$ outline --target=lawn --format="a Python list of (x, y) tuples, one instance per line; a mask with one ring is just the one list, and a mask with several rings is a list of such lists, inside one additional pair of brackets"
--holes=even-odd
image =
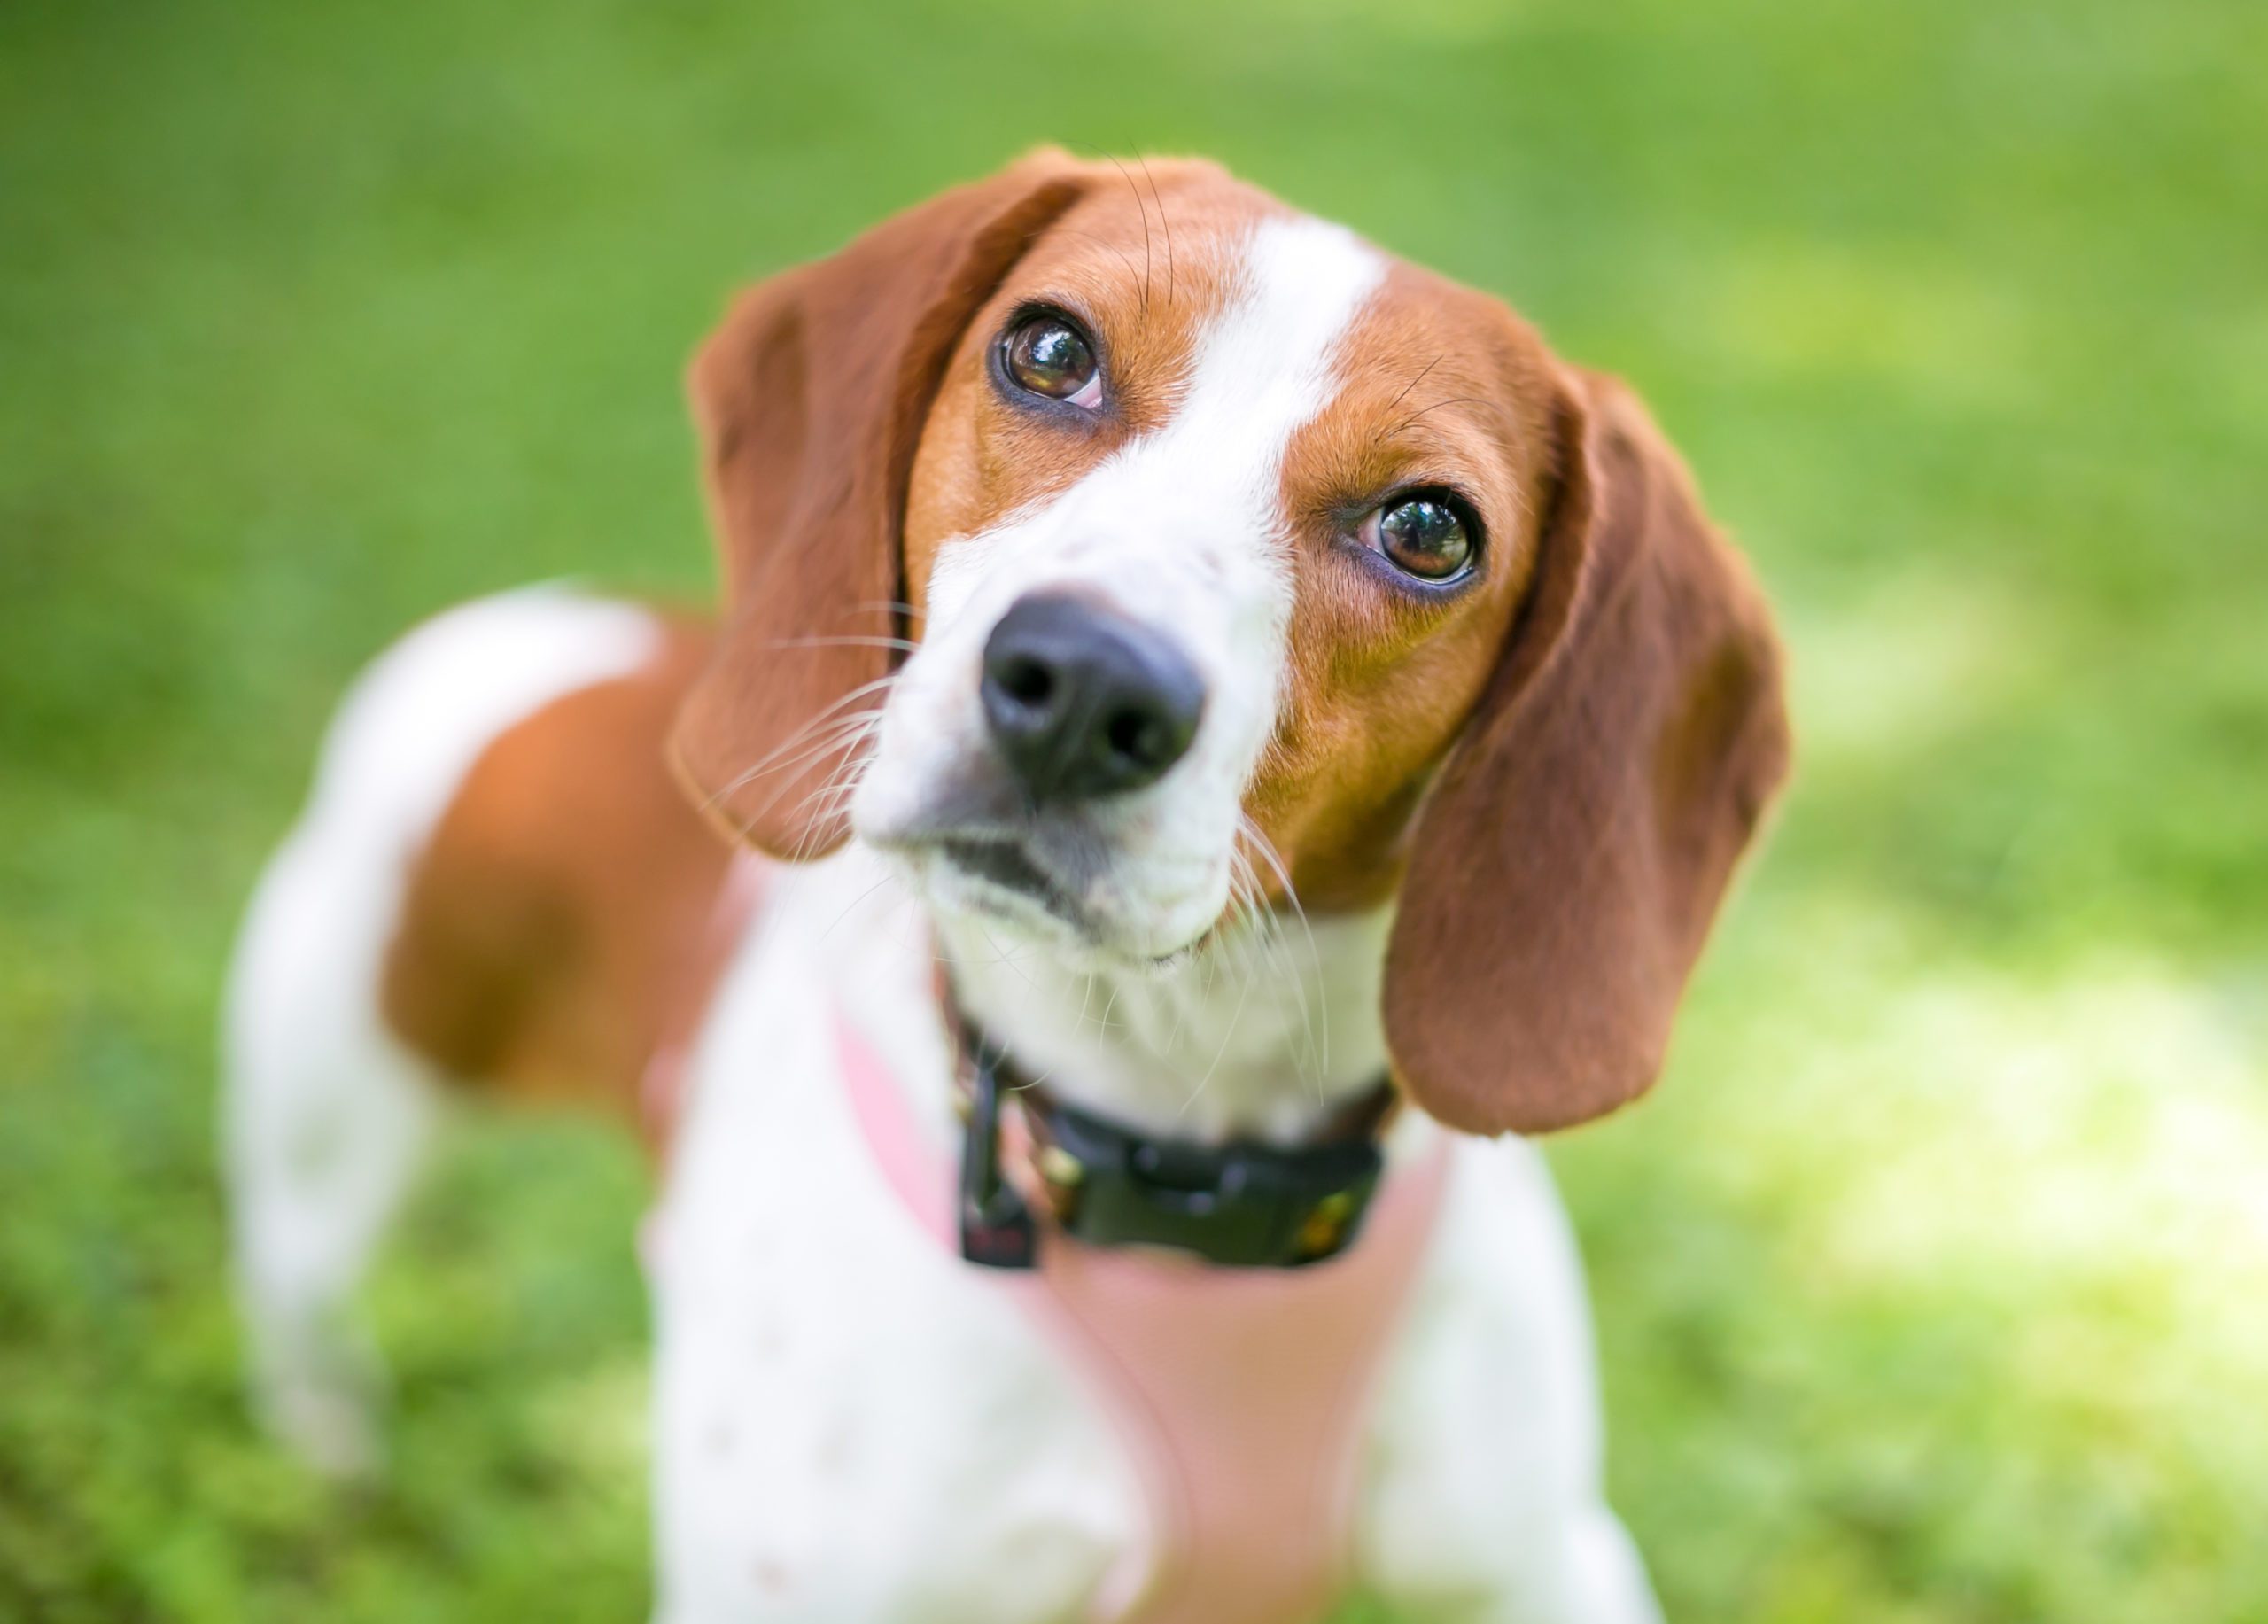
[(549, 575), (697, 594), (710, 581), (678, 371), (729, 288), (1038, 141), (1209, 155), (1397, 250), (1513, 298), (1567, 354), (1627, 373), (1649, 397), (1775, 596), (1793, 648), (1800, 774), (1697, 982), (1663, 1091), (1553, 1152), (1593, 1266), (1612, 1424), (1612, 1481), (1675, 1619), (1741, 1624), (2216, 1624), (2268, 1618), (2268, 12), (2254, 4), (1456, 0), (742, 5), (582, 0), (546, 6), (15, 0), (0, 32), (0, 1620), (625, 1620), (645, 1597), (643, 1305), (630, 1241), (642, 1176), (628, 1147), (579, 1123), (468, 1121), (423, 1192), (373, 1294), (400, 1383), (392, 1480), (356, 1496), (325, 1491), (266, 1446), (241, 1415), (212, 1153), (214, 996), (235, 909), (299, 793), (324, 712), (354, 668), (415, 617), (481, 590)]

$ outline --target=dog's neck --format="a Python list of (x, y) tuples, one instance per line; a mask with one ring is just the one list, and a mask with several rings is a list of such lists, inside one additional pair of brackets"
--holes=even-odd
[(1151, 1133), (1210, 1143), (1243, 1136), (1287, 1144), (1306, 1138), (1340, 1107), (1379, 1082), (1386, 1066), (1379, 1001), (1391, 909), (1314, 921), (1270, 914), (1229, 928), (1167, 968), (1110, 970), (1077, 968), (1038, 950), (1005, 947), (972, 921), (940, 921), (936, 929), (966, 1014), (1009, 1053), (1021, 1070), (1081, 1107)]

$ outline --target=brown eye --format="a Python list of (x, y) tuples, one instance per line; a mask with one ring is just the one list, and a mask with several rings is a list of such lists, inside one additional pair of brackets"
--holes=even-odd
[(1100, 372), (1090, 341), (1075, 325), (1059, 315), (1042, 314), (1029, 317), (1011, 332), (1002, 359), (1007, 374), (1021, 387), (1041, 395), (1089, 408), (1100, 403)]
[(1473, 551), (1472, 531), (1462, 510), (1451, 502), (1433, 495), (1398, 499), (1380, 510), (1375, 519), (1378, 549), (1404, 572), (1426, 580), (1440, 581), (1454, 577), (1467, 567)]

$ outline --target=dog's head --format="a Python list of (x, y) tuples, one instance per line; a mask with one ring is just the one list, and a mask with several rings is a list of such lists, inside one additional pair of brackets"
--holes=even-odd
[(1626, 390), (1563, 364), (1500, 303), (1401, 262), (1203, 164), (1089, 165), (1046, 152), (887, 221), (832, 258), (789, 271), (745, 294), (699, 354), (691, 377), (730, 605), (718, 657), (680, 718), (677, 753), (690, 783), (738, 834), (778, 857), (812, 857), (856, 835), (905, 859), (930, 903), (1094, 962), (1164, 960), (1201, 941), (1223, 917), (1240, 871), (1320, 912), (1396, 906), (1385, 985), (1386, 1037), (1402, 1086), (1435, 1117), (1468, 1131), (1547, 1130), (1611, 1110), (1652, 1081), (1675, 1002), (1734, 863), (1784, 769), (1786, 740), (1775, 645), (1756, 591), (1701, 515), (1683, 470)]

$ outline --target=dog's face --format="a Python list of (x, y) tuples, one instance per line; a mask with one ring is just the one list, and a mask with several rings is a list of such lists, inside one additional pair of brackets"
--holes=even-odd
[[(1094, 966), (1166, 960), (1203, 940), (1239, 895), (1293, 892), (1311, 913), (1400, 904), (1386, 1010), (1398, 1074), (1434, 1113), (1464, 1127), (1544, 1126), (1606, 1109), (1650, 1079), (1677, 987), (1784, 755), (1774, 651), (1759, 605), (1695, 509), (1682, 473), (1627, 396), (1564, 367), (1500, 304), (1403, 264), (1202, 164), (1161, 165), (1139, 178), (1047, 154), (889, 222), (834, 260), (788, 274), (748, 297), (695, 370), (734, 612), (722, 655), (680, 726), (687, 773), (741, 833), (781, 855), (807, 855), (855, 832), (906, 861), (931, 904)], [(1507, 1019), (1526, 1059), (1506, 1062)]]
[(963, 332), (925, 419), (905, 508), (903, 571), (917, 640), (889, 692), (851, 810), (857, 834), (907, 859), (936, 908), (984, 915), (993, 934), (1029, 935), (1078, 960), (1146, 962), (1190, 948), (1221, 920), (1237, 884), (1325, 910), (1386, 901), (1399, 871), (1402, 828), (1417, 790), (1479, 695), (1529, 577), (1555, 434), (1546, 356), (1498, 307), (1389, 260), (1344, 229), (1295, 214), (1215, 170), (1192, 166), (1084, 198), (1020, 260)]

